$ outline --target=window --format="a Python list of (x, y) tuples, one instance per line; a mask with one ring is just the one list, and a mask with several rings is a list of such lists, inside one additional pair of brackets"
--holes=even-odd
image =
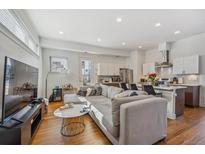
[(17, 18), (11, 11), (4, 9), (0, 9), (0, 24), (1, 24), (5, 27), (14, 35), (28, 47), (35, 53), (38, 55), (39, 55), (39, 53), (38, 44), (34, 40), (30, 33), (22, 22), (19, 20)]
[(91, 61), (89, 60), (82, 60), (81, 58), (81, 80), (83, 83), (83, 85), (87, 85), (87, 84), (91, 83)]

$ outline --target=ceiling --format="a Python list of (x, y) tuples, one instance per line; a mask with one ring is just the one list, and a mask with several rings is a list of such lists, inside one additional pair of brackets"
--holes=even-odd
[[(205, 32), (205, 10), (25, 10), (35, 27), (41, 37), (49, 38), (82, 43), (98, 46), (129, 51), (137, 49), (141, 46), (143, 47), (139, 50), (147, 50), (157, 46), (159, 42), (169, 41), (171, 42), (204, 32)], [(117, 22), (115, 18), (120, 18), (123, 20), (121, 22)], [(155, 23), (159, 23), (162, 25), (156, 28)], [(177, 35), (173, 33), (176, 31), (182, 32)], [(64, 32), (60, 35), (59, 31)], [(121, 42), (125, 42), (124, 46)]]

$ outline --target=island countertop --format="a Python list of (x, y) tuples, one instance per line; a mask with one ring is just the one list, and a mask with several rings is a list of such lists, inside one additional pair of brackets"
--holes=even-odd
[[(154, 89), (159, 90), (172, 91), (174, 91), (180, 89), (185, 89), (188, 87), (184, 86), (154, 86), (153, 85)], [(140, 84), (136, 85), (141, 88), (142, 88), (142, 85)]]
[[(172, 86), (153, 86), (156, 91), (162, 93), (162, 97), (166, 99), (168, 103), (167, 106), (167, 117), (170, 119), (176, 119), (176, 117), (183, 115), (184, 111), (185, 99), (185, 90), (187, 87), (185, 86), (176, 85)], [(142, 88), (142, 84), (138, 84), (137, 86), (141, 89)]]

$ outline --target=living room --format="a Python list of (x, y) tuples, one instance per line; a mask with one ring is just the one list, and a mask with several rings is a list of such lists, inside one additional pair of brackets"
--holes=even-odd
[(0, 86), (1, 90), (0, 95), (0, 144), (7, 145), (13, 144), (22, 145), (84, 145), (150, 145), (154, 144), (165, 145), (205, 145), (204, 133), (205, 119), (205, 45), (205, 9), (187, 9), (117, 9), (97, 10), (88, 9), (84, 10), (74, 9), (43, 9), (39, 10), (31, 9), (0, 9)]

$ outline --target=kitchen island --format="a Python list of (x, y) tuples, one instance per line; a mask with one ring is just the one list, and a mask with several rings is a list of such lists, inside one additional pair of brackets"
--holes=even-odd
[[(162, 93), (162, 97), (166, 99), (167, 99), (168, 103), (167, 108), (167, 117), (170, 119), (176, 119), (176, 117), (183, 115), (184, 111), (185, 103), (185, 91), (187, 87), (185, 86), (154, 86), (155, 91), (158, 93)], [(142, 88), (142, 85), (138, 85), (139, 88)]]

